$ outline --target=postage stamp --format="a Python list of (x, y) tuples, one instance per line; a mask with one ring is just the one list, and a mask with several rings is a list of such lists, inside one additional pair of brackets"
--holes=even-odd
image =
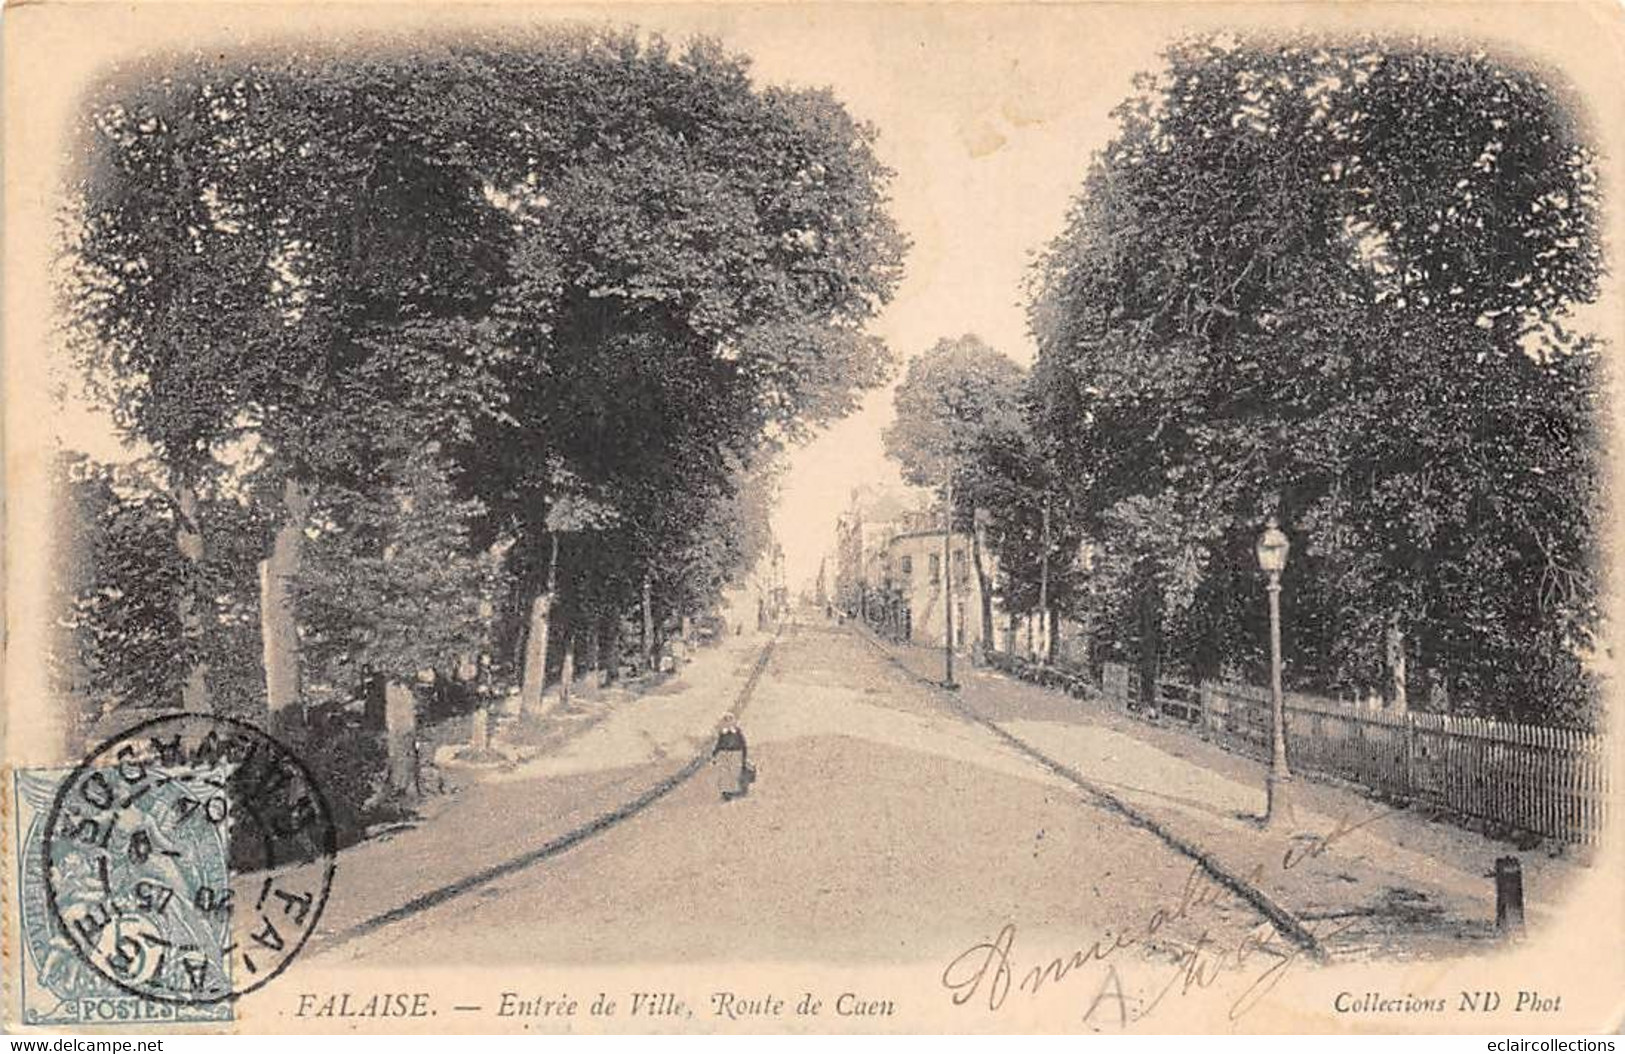
[[(31, 774), (28, 795), (36, 811), (27, 828), (22, 896), (30, 906), (31, 954), (41, 966), (40, 979), (65, 977), (63, 992), (106, 991), (134, 1000), (129, 1015), (167, 1005), (185, 1010), (184, 1020), (219, 1020), (231, 998), (257, 989), (286, 968), (314, 929), (331, 888), (336, 850), (331, 812), (308, 770), (287, 748), (249, 724), (211, 715), (184, 713), (158, 717), (104, 743), (64, 777)], [(37, 811), (49, 789), (48, 813)]]
[[(20, 770), (14, 773), (15, 833), (18, 862), (17, 891), (22, 941), (17, 981), (21, 997), (23, 1022), (35, 1026), (90, 1026), (129, 1027), (146, 1024), (199, 1023), (230, 1021), (233, 1015), (231, 1002), (180, 1004), (152, 1000), (121, 989), (85, 962), (51, 911), (47, 895), (44, 860), (45, 825), (55, 794), (71, 774), (71, 769)], [(218, 842), (217, 873), (225, 870), (224, 842)]]

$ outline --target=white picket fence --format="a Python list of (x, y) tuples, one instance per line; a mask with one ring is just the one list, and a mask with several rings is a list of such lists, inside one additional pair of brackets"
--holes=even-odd
[[(1578, 731), (1432, 713), (1396, 713), (1359, 708), (1320, 697), (1289, 692), (1285, 697), (1288, 758), (1294, 772), (1322, 774), (1356, 783), (1389, 797), (1434, 806), (1462, 816), (1486, 820), (1573, 843), (1595, 843), (1603, 832), (1611, 798), (1609, 740)], [(1270, 744), (1270, 699), (1268, 689), (1229, 682), (1205, 682), (1197, 686), (1167, 679), (1158, 683), (1158, 709), (1224, 746), (1263, 756)], [(1122, 703), (1135, 697), (1136, 672), (1109, 662), (1102, 678), (1106, 696)]]

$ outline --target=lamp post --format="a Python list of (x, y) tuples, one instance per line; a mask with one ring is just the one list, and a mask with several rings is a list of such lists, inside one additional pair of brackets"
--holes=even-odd
[(1287, 762), (1285, 738), (1280, 611), (1281, 576), (1286, 566), (1290, 545), (1289, 539), (1280, 529), (1275, 515), (1271, 515), (1256, 547), (1258, 562), (1267, 577), (1270, 621), (1271, 665), (1271, 709), (1272, 743), (1270, 768), (1267, 777), (1266, 828), (1292, 822), (1291, 777)]
[(1040, 570), (1038, 611), (1043, 632), (1044, 657), (1043, 661), (1047, 663), (1053, 660), (1054, 651), (1051, 636), (1048, 595), (1049, 563), (1051, 540), (1050, 499), (1047, 489), (1042, 508)]
[(952, 575), (953, 491), (953, 469), (950, 462), (946, 475), (944, 493), (944, 537), (942, 559), (942, 581), (943, 585), (945, 638), (944, 643), (944, 664), (945, 674), (942, 687), (953, 690), (958, 687), (954, 677), (954, 636)]

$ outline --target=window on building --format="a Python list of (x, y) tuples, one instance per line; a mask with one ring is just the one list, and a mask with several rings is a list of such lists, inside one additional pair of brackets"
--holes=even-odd
[(901, 556), (900, 561), (900, 570), (903, 575), (910, 575), (912, 572), (912, 556), (906, 554)]
[(941, 560), (940, 555), (934, 553), (929, 555), (929, 582), (934, 585), (939, 583), (941, 579)]
[(968, 564), (966, 558), (966, 552), (962, 549), (956, 549), (953, 553), (954, 577), (956, 582), (968, 582)]

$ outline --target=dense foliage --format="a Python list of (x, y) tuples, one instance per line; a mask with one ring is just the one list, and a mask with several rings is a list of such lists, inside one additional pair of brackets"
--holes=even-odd
[(1023, 374), (1018, 364), (971, 333), (957, 338), (943, 338), (909, 363), (908, 371), (894, 394), (895, 417), (882, 437), (888, 455), (899, 463), (905, 480), (912, 485), (936, 488), (954, 517), (954, 530), (971, 532), (973, 561), (980, 581), (982, 641), (993, 641), (992, 607), (993, 583), (982, 550), (982, 538), (1001, 491), (1001, 467), (983, 461), (984, 450), (1018, 440), (1023, 428), (1018, 404)]
[(1266, 514), (1277, 511), (1295, 546), (1285, 578), (1290, 680), (1337, 693), (1408, 692), (1412, 702), (1555, 723), (1586, 723), (1594, 695), (1583, 665), (1598, 625), (1599, 346), (1571, 326), (1570, 311), (1595, 299), (1600, 266), (1595, 158), (1563, 92), (1540, 72), (1497, 57), (1387, 40), (1199, 40), (1179, 43), (1118, 111), (1119, 133), (1093, 163), (1064, 230), (1039, 265), (1030, 315), (1040, 346), (1032, 430), (1052, 440), (1058, 478), (1070, 487), (1073, 528), (1102, 549), (1089, 585), (1104, 647), (1199, 674), (1260, 672), (1264, 601), (1251, 547)]
[[(517, 39), (451, 38), (399, 52), (178, 56), (125, 72), (86, 101), (80, 139), (86, 162), (70, 190), (63, 301), (69, 339), (90, 390), (144, 456), (149, 492), (133, 504), (81, 472), (79, 521), (120, 558), (85, 562), (70, 621), (89, 649), (89, 693), (104, 705), (173, 706), (188, 675), (204, 668), (218, 706), (226, 667), (199, 650), (223, 623), (266, 629), (293, 656), (306, 702), (360, 691), (374, 677), (412, 684), (468, 667), (476, 654), (519, 662), (527, 597), (549, 590), (551, 651), (606, 626), (612, 639), (648, 595), (657, 625), (703, 609), (764, 550), (775, 452), (855, 406), (856, 392), (885, 378), (890, 357), (861, 327), (892, 293), (903, 245), (885, 210), (888, 173), (873, 157), (873, 134), (826, 92), (758, 87), (744, 60), (703, 39), (679, 50), (632, 31), (560, 30)], [(224, 560), (249, 584), (262, 557), (272, 569), (239, 620), (197, 569)], [(258, 671), (260, 640), (239, 631), (236, 670)], [(151, 672), (143, 681), (119, 671), (117, 654)], [(241, 523), (210, 519), (234, 507)]]

